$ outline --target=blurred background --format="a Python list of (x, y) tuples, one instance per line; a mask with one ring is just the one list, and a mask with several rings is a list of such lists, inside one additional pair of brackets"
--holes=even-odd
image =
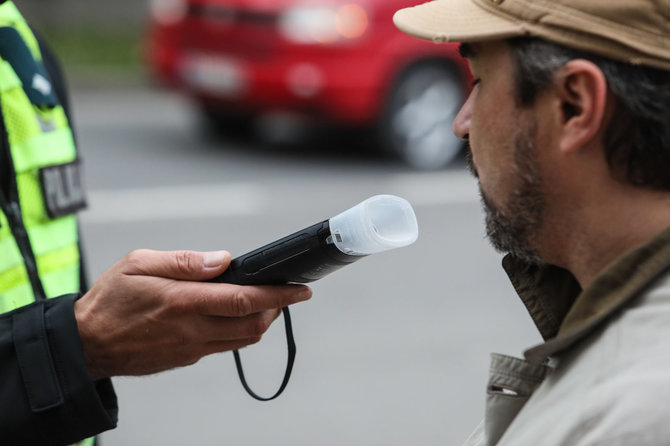
[[(133, 248), (228, 250), (235, 256), (338, 213), (374, 194), (389, 193), (404, 197), (413, 204), (419, 221), (420, 239), (410, 247), (368, 257), (313, 284), (314, 299), (291, 309), (298, 351), (291, 382), (281, 398), (264, 404), (251, 399), (240, 386), (231, 354), (214, 355), (191, 367), (147, 377), (114, 379), (120, 402), (120, 427), (101, 436), (103, 446), (146, 445), (460, 445), (482, 417), (490, 351), (517, 355), (540, 340), (500, 267), (500, 258), (485, 241), (476, 182), (465, 170), (461, 144), (451, 136), (451, 120), (468, 91), (470, 78), (454, 47), (423, 42), (402, 35), (391, 24), (392, 12), (414, 2), (405, 0), (315, 1), (265, 0), (133, 1), (15, 0), (17, 6), (60, 55), (70, 86), (73, 119), (85, 168), (89, 207), (80, 218), (91, 280)], [(283, 377), (286, 350), (282, 323), (276, 324), (258, 345), (241, 352), (248, 380), (259, 393), (272, 394)]]

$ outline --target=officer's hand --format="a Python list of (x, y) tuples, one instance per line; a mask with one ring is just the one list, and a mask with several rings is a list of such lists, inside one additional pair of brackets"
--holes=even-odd
[(209, 354), (240, 348), (259, 341), (262, 335), (279, 314), (282, 307), (311, 298), (311, 289), (302, 285), (266, 286), (245, 286), (200, 282), (217, 276), (227, 268), (230, 262), (230, 254), (224, 251), (205, 253), (186, 251), (166, 252), (139, 250), (131, 253), (103, 274), (86, 294), (75, 302), (75, 313), (86, 360), (93, 379), (122, 375), (143, 375), (191, 364)]

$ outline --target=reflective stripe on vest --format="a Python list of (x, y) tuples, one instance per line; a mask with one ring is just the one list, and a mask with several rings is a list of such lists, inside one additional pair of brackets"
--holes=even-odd
[[(54, 107), (34, 105), (24, 90), (20, 77), (10, 63), (0, 57), (0, 100), (2, 116), (6, 129), (18, 193), (21, 216), (36, 263), (38, 276), (47, 298), (78, 292), (80, 287), (80, 277), (77, 222), (74, 214), (51, 219), (47, 213), (39, 173), (41, 168), (72, 162), (77, 158), (73, 137), (63, 108), (59, 104)], [(12, 232), (7, 216), (0, 209), (0, 314), (33, 302), (35, 298), (24, 259)], [(38, 43), (25, 21), (11, 1), (0, 5), (0, 27), (12, 27), (17, 31), (29, 49), (35, 61), (42, 62)]]

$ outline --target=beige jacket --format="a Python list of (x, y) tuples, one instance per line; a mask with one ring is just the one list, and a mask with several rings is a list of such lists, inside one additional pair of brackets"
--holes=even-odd
[(644, 245), (631, 251), (610, 265), (583, 292), (569, 272), (552, 266), (544, 267), (529, 266), (509, 256), (504, 259), (503, 265), (546, 342), (525, 352), (526, 361), (499, 355), (492, 355), (485, 419), (466, 442), (464, 446), (550, 446), (567, 445), (590, 446), (652, 446), (670, 445), (670, 228)]

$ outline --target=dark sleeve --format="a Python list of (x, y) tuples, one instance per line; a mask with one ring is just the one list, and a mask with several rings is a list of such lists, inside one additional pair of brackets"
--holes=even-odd
[(77, 295), (67, 295), (61, 297), (39, 301), (0, 316), (0, 420), (0, 433), (3, 444), (46, 445), (67, 445), (115, 427), (117, 422), (118, 408), (115, 394), (110, 379), (92, 381), (84, 359), (74, 312), (74, 305)]

